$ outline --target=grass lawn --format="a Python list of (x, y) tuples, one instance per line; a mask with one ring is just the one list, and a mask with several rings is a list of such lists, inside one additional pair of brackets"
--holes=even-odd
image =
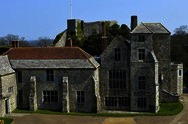
[(183, 110), (183, 104), (180, 102), (174, 102), (170, 103), (162, 103), (160, 106), (160, 111), (157, 113), (155, 114), (164, 116), (167, 115), (165, 116), (171, 115), (175, 115), (179, 113)]
[(170, 103), (161, 103), (160, 106), (160, 111), (157, 113), (142, 112), (138, 113), (73, 113), (75, 112), (67, 113), (55, 111), (45, 110), (30, 111), (28, 110), (17, 110), (19, 109), (14, 110), (14, 113), (35, 113), (46, 114), (50, 114), (67, 115), (84, 116), (106, 116), (117, 117), (134, 116), (166, 116), (175, 115), (179, 113), (183, 110), (183, 106), (181, 102), (174, 102)]
[(0, 124), (11, 124), (13, 121), (13, 119), (7, 118), (0, 118)]

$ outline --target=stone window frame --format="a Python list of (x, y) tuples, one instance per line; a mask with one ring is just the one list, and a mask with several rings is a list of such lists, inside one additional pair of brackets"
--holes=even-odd
[(145, 52), (146, 52), (144, 48), (141, 48), (137, 50), (138, 60), (140, 61), (144, 61), (145, 59)]
[(9, 88), (8, 86), (8, 93), (13, 93), (14, 91), (14, 86), (10, 86)]
[(17, 81), (18, 83), (22, 83), (23, 81), (22, 77), (23, 79), (22, 71), (18, 70), (20, 71), (17, 71)]
[(80, 90), (78, 91), (76, 91), (76, 96), (77, 104), (80, 105), (85, 105), (85, 92)]
[(121, 48), (115, 48), (114, 51), (114, 60), (117, 61), (121, 61)]
[(125, 70), (108, 70), (108, 74), (109, 84), (109, 89), (126, 89), (127, 87), (127, 71)]
[(119, 96), (117, 97), (105, 97), (105, 107), (114, 107), (118, 108), (129, 107), (130, 105), (130, 98), (129, 97)]
[(50, 70), (46, 70), (46, 80), (49, 81), (54, 81), (54, 70), (48, 69)]
[(146, 40), (146, 36), (144, 35), (138, 35), (138, 42), (145, 42)]
[(59, 95), (58, 97), (59, 94), (57, 90), (43, 90), (42, 92), (42, 96), (43, 100), (42, 98), (43, 103), (58, 103), (59, 100), (58, 99)]
[(137, 107), (141, 109), (143, 109), (147, 107), (147, 98), (145, 97), (138, 97), (137, 100)]
[(145, 90), (146, 88), (146, 76), (142, 75), (143, 76), (139, 76), (137, 77), (138, 87), (139, 90)]

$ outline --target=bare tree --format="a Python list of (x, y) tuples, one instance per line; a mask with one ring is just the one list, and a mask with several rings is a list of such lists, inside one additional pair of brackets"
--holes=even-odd
[(50, 38), (46, 37), (40, 37), (39, 37), (37, 42), (36, 40), (36, 45), (40, 47), (46, 47), (54, 45), (53, 44), (53, 42)]

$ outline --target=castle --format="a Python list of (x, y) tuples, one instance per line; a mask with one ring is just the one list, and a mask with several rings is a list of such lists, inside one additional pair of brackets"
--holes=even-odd
[[(183, 87), (183, 65), (171, 62), (170, 57), (170, 32), (160, 23), (141, 23), (137, 25), (137, 16), (131, 16), (131, 40), (129, 41), (120, 36), (118, 36), (105, 48), (100, 57), (101, 61), (99, 63), (90, 55), (80, 48), (72, 46), (72, 40), (65, 41), (68, 43), (60, 42), (57, 43), (64, 47), (30, 48), (20, 48), (17, 41), (13, 41), (13, 47), (0, 57), (0, 84), (0, 116), (4, 116), (7, 114), (12, 112), (15, 108), (32, 110), (43, 109), (57, 110), (65, 112), (103, 112), (115, 110), (124, 111), (137, 111), (158, 112), (160, 109), (160, 102), (164, 102), (178, 101)], [(65, 35), (61, 35), (60, 40), (65, 37)]]

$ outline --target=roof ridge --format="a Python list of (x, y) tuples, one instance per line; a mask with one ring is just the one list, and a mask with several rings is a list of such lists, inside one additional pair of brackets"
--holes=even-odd
[(9, 51), (13, 49), (14, 48), (10, 48), (10, 49), (3, 53), (1, 56), (4, 55), (6, 55)]
[(162, 23), (160, 23), (163, 28), (168, 32), (171, 33)]
[[(92, 56), (79, 47), (74, 47), (76, 48), (80, 50), (81, 50), (82, 54), (88, 59), (92, 57)], [(91, 57), (88, 57), (89, 56)]]
[[(90, 60), (92, 57), (92, 56), (79, 47), (76, 47), (82, 51), (82, 53), (93, 66), (95, 67), (95, 66), (91, 60)], [(88, 57), (89, 55), (91, 57)], [(87, 54), (88, 56), (86, 56)], [(93, 58), (93, 59), (94, 59), (95, 58)]]
[(143, 22), (141, 22), (151, 33), (155, 33), (149, 29)]

